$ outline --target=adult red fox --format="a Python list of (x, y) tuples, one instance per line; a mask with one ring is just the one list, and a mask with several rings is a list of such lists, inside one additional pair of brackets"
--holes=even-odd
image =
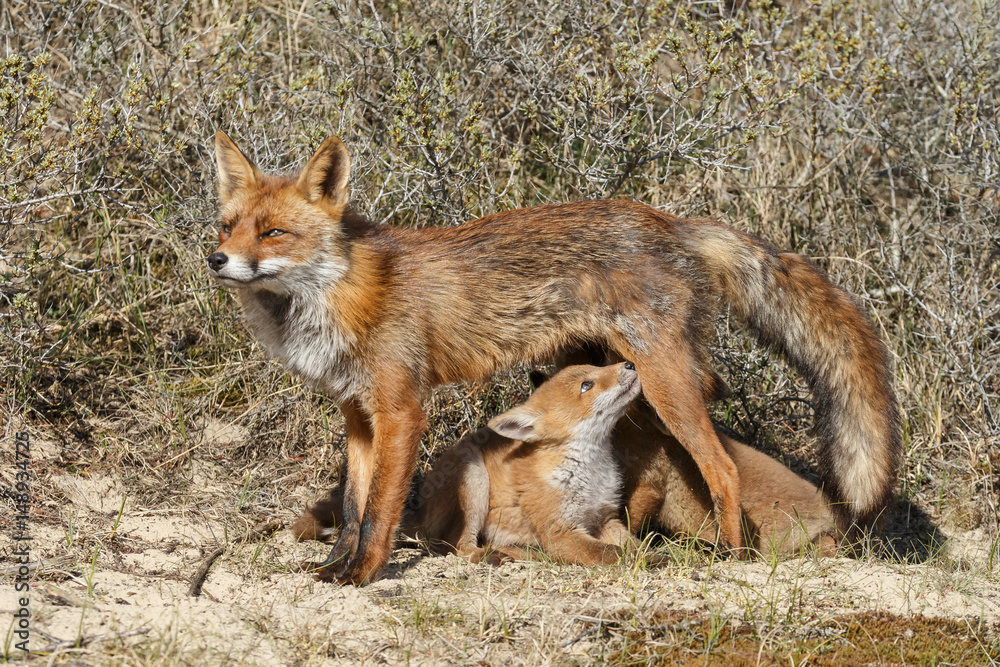
[[(634, 409), (621, 418), (640, 389), (633, 366), (627, 363), (603, 367), (580, 365), (567, 367), (543, 383), (533, 379), (538, 388), (526, 402), (500, 415), (441, 454), (417, 491), (415, 510), (404, 512), (402, 533), (428, 543), (436, 551), (494, 563), (524, 557), (525, 546), (538, 546), (552, 559), (581, 564), (614, 563), (628, 544), (637, 544), (621, 519), (626, 518), (633, 534), (648, 526), (709, 541), (717, 538), (709, 491), (694, 462), (678, 442), (644, 419), (644, 409)], [(837, 529), (822, 492), (774, 459), (720, 433), (718, 437), (737, 466), (742, 488), (741, 511), (746, 543), (761, 553), (798, 554), (817, 546), (821, 554), (835, 553)], [(341, 488), (298, 517), (291, 530), (299, 540), (329, 537), (340, 524)]]
[(762, 241), (714, 221), (678, 219), (642, 204), (622, 201), (591, 201), (534, 207), (496, 214), (452, 228), (403, 229), (371, 224), (348, 207), (350, 159), (339, 138), (327, 139), (297, 177), (263, 175), (221, 131), (216, 137), (222, 221), (218, 248), (207, 261), (219, 284), (236, 289), (251, 331), (292, 371), (336, 400), (344, 415), (347, 433), (347, 477), (344, 492), (344, 525), (326, 563), (339, 581), (361, 583), (373, 577), (388, 559), (425, 425), (420, 392), (430, 386), (485, 378), (500, 368), (547, 359), (564, 347), (588, 343), (601, 345), (634, 362), (647, 398), (664, 424), (691, 455), (707, 484), (724, 543), (737, 550), (744, 545), (740, 524), (738, 473), (710, 421), (703, 397), (713, 393), (707, 350), (713, 317), (720, 302), (803, 373), (816, 394), (823, 482), (845, 527), (872, 524), (887, 507), (894, 485), (901, 446), (896, 402), (887, 355), (867, 316), (817, 268), (800, 255), (779, 253)]

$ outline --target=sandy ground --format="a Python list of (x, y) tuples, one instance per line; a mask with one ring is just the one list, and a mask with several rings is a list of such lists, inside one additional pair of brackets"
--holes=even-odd
[[(84, 664), (470, 664), (561, 664), (610, 662), (622, 639), (609, 630), (647, 622), (663, 611), (685, 611), (727, 623), (756, 623), (761, 636), (788, 627), (807, 628), (849, 612), (876, 611), (967, 620), (972, 625), (993, 627), (1000, 623), (1000, 585), (989, 569), (990, 541), (982, 529), (949, 535), (943, 551), (922, 563), (904, 564), (875, 559), (792, 559), (780, 563), (716, 561), (697, 548), (667, 545), (677, 564), (652, 572), (631, 564), (589, 569), (542, 562), (510, 563), (498, 568), (470, 564), (458, 558), (430, 556), (416, 547), (398, 549), (382, 579), (362, 589), (315, 582), (298, 564), (325, 556), (327, 545), (294, 542), (285, 530), (262, 536), (235, 510), (218, 513), (203, 509), (218, 498), (206, 481), (204, 499), (184, 497), (183, 509), (143, 508), (109, 476), (87, 476), (61, 472), (50, 477), (72, 508), (72, 531), (65, 520), (37, 524), (32, 557), (40, 560), (31, 592), (32, 650)], [(1, 543), (0, 611), (6, 620), (16, 607), (8, 529)], [(190, 579), (211, 551), (226, 546), (209, 571), (199, 597), (189, 595)], [(18, 660), (10, 627), (3, 627), (6, 652)], [(89, 644), (79, 648), (57, 644), (81, 638)], [(271, 519), (289, 522), (292, 510)]]

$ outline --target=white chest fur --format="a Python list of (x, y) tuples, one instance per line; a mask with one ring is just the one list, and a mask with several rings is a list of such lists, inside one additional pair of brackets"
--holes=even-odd
[(357, 396), (365, 376), (364, 371), (351, 352), (351, 341), (342, 331), (324, 299), (311, 298), (307, 295), (285, 296), (265, 292), (256, 291), (241, 295), (246, 319), (254, 335), (263, 343), (270, 354), (282, 362), (290, 372), (299, 376), (313, 387), (327, 393), (337, 401)]
[(622, 478), (611, 452), (610, 434), (604, 438), (576, 438), (567, 443), (566, 455), (562, 463), (552, 471), (549, 482), (563, 493), (562, 517), (574, 525), (590, 529), (594, 528), (598, 522), (609, 510), (615, 512), (619, 503)]

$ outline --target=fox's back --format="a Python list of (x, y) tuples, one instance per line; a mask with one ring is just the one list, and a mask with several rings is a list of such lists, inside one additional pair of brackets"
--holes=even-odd
[[(393, 244), (400, 248), (398, 273), (407, 277), (401, 289), (419, 308), (409, 312), (416, 313), (429, 341), (433, 360), (429, 367), (436, 383), (469, 378), (468, 369), (480, 365), (482, 377), (525, 357), (544, 359), (561, 347), (582, 340), (604, 340), (622, 332), (637, 332), (643, 323), (657, 318), (662, 325), (658, 335), (678, 335), (690, 325), (687, 312), (698, 318), (705, 309), (707, 286), (701, 285), (696, 261), (677, 233), (677, 220), (645, 205), (618, 200), (547, 205), (499, 213), (455, 227), (389, 231)], [(677, 327), (673, 332), (662, 329), (664, 323)]]
[(514, 276), (522, 280), (535, 276), (542, 281), (566, 271), (601, 272), (631, 271), (644, 261), (652, 261), (661, 266), (670, 262), (682, 270), (691, 258), (677, 232), (677, 224), (690, 224), (638, 202), (596, 200), (536, 206), (496, 213), (456, 226), (396, 231), (397, 238), (417, 254), (416, 261), (463, 272), (474, 272), (478, 275)]

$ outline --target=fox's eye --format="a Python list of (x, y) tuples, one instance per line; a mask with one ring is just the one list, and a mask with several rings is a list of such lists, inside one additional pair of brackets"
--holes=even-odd
[(275, 228), (267, 231), (262, 234), (260, 238), (271, 238), (279, 236), (286, 233), (285, 231), (280, 229)]
[(231, 232), (231, 226), (228, 224), (223, 224), (221, 228), (221, 231), (226, 234), (232, 233)]
[(587, 380), (589, 381), (584, 381), (581, 385), (581, 394), (584, 393), (589, 390), (594, 386), (594, 382)]

